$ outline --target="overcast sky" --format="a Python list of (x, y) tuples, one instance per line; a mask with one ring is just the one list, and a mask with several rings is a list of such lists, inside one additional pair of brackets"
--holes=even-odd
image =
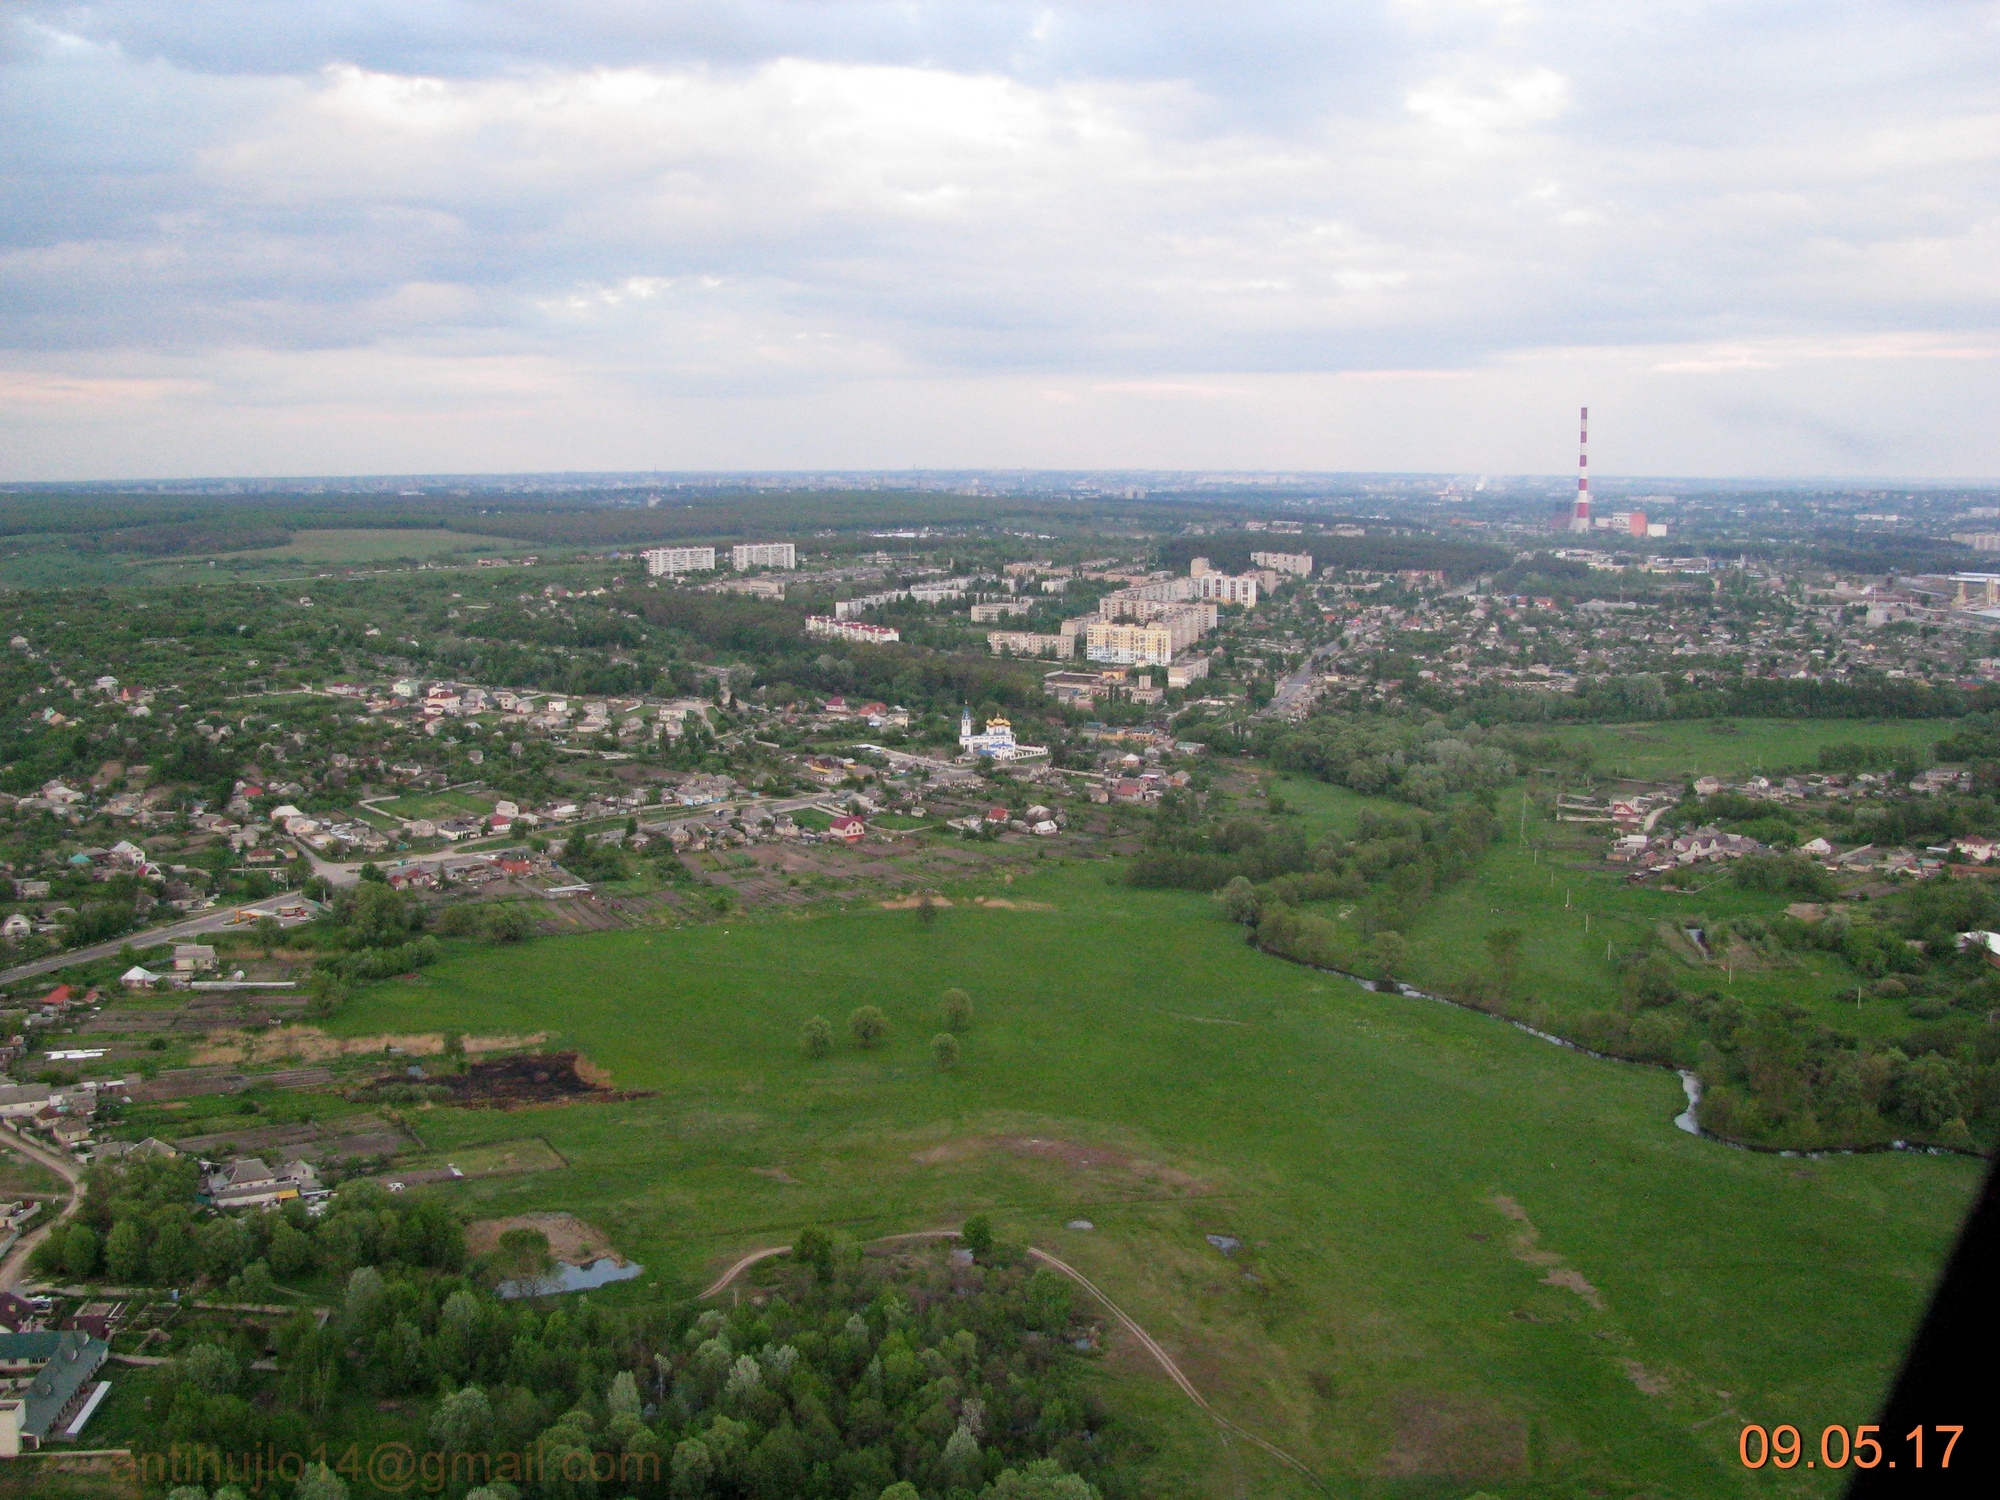
[(1505, 0), (949, 0), (465, 0), (122, 0), (88, 6), (17, 0), (0, 11), (0, 478), (580, 469), (1002, 466), (1572, 472), (1575, 407), (1590, 404), (1598, 474), (2000, 476), (2000, 5), (1986, 0), (1618, 0), (1566, 7)]

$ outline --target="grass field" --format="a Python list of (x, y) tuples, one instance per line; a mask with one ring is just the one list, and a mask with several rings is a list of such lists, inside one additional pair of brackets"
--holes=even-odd
[[(1099, 863), (1014, 880), (1004, 909), (958, 905), (924, 929), (912, 913), (871, 908), (569, 938), (453, 955), (414, 984), (371, 989), (339, 1016), (340, 1030), (549, 1028), (652, 1097), (507, 1114), (428, 1108), (412, 1121), (439, 1154), (543, 1135), (569, 1168), (432, 1188), (475, 1216), (562, 1207), (596, 1224), (648, 1274), (608, 1296), (690, 1291), (735, 1256), (818, 1220), (862, 1237), (953, 1223), (975, 1210), (1076, 1265), (1120, 1301), (1232, 1417), (1306, 1459), (1341, 1496), (1447, 1497), (1611, 1494), (1680, 1497), (1835, 1493), (1838, 1475), (1740, 1468), (1734, 1440), (1740, 1422), (1867, 1422), (1980, 1174), (1965, 1159), (1894, 1156), (1796, 1160), (1734, 1151), (1674, 1129), (1682, 1094), (1671, 1072), (1595, 1061), (1438, 1003), (1377, 995), (1252, 951), (1207, 898), (1110, 886)], [(1121, 1350), (1102, 1371), (1112, 1398), (1159, 1445), (1149, 1495), (1312, 1494), (1244, 1445), (1226, 1445), (1150, 1367)], [(881, 1004), (895, 1029), (887, 1047), (808, 1062), (797, 1047), (801, 1022)], [(938, 993), (962, 984), (978, 1006), (960, 1071), (942, 1075), (928, 1058)], [(1209, 1246), (1209, 1233), (1241, 1240), (1233, 1258)]]
[[(1555, 1020), (1614, 1003), (1622, 982), (1615, 958), (1633, 948), (1647, 931), (1750, 915), (1771, 918), (1797, 896), (1739, 890), (1722, 870), (1713, 870), (1701, 889), (1682, 893), (1652, 885), (1630, 885), (1597, 862), (1611, 835), (1547, 822), (1530, 810), (1522, 843), (1518, 791), (1501, 802), (1509, 839), (1489, 850), (1475, 876), (1437, 897), (1408, 932), (1412, 961), (1406, 978), (1423, 988), (1444, 988), (1487, 963), (1484, 934), (1509, 926), (1521, 930), (1520, 989), (1546, 1005)], [(1783, 966), (1703, 964), (1681, 977), (1694, 989), (1713, 988), (1751, 1003), (1789, 999), (1806, 1007), (1830, 1025), (1866, 1036), (1890, 1035), (1907, 1025), (1906, 1002), (1877, 998), (1854, 1002), (1857, 977), (1839, 958), (1824, 953), (1793, 954)]]
[(1928, 748), (1952, 729), (1954, 720), (1819, 720), (1803, 721), (1739, 719), (1726, 721), (1731, 733), (1717, 733), (1707, 721), (1550, 727), (1547, 733), (1563, 743), (1588, 745), (1594, 753), (1598, 772), (1648, 779), (1678, 779), (1704, 774), (1736, 778), (1781, 769), (1812, 769), (1820, 748), (1840, 744)]
[[(518, 540), (469, 534), (440, 529), (383, 529), (302, 530), (293, 533), (293, 540), (285, 546), (217, 555), (231, 563), (350, 564), (432, 559), (455, 553), (490, 555), (521, 553), (536, 550)], [(166, 560), (167, 565), (187, 562), (186, 557)]]
[(64, 1193), (68, 1191), (67, 1183), (53, 1171), (37, 1162), (10, 1151), (0, 1152), (0, 1198), (11, 1197), (25, 1192), (46, 1193)]
[(461, 791), (446, 791), (419, 795), (408, 795), (371, 803), (371, 807), (392, 818), (409, 819), (449, 820), (460, 817), (484, 817), (492, 812), (495, 799)]

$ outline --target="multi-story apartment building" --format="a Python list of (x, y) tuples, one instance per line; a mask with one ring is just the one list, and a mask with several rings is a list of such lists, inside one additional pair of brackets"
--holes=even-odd
[(1250, 555), (1253, 565), (1276, 573), (1303, 577), (1312, 575), (1314, 559), (1310, 554), (1292, 554), (1276, 552), (1256, 551)]
[(988, 647), (994, 655), (1033, 656), (1051, 655), (1069, 659), (1073, 654), (1074, 636), (1070, 635), (1014, 631), (994, 631), (987, 634)]
[(808, 616), (807, 629), (809, 635), (837, 638), (860, 644), (880, 645), (900, 641), (900, 632), (894, 628), (855, 620), (844, 620), (821, 616)]
[(731, 549), (732, 567), (738, 571), (756, 567), (791, 569), (797, 568), (795, 544), (788, 542), (772, 543), (738, 544)]
[(691, 572), (715, 570), (717, 550), (713, 547), (652, 548), (642, 554), (650, 576), (668, 576)]
[(1197, 617), (1191, 610), (1187, 615), (1167, 617), (1143, 625), (1100, 621), (1089, 626), (1085, 633), (1086, 655), (1089, 660), (1124, 665), (1168, 665), (1180, 651), (1198, 641), (1201, 631)]

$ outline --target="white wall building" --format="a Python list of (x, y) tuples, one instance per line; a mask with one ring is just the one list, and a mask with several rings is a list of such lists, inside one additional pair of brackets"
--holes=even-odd
[(1282, 574), (1305, 577), (1313, 573), (1314, 559), (1310, 554), (1291, 554), (1275, 552), (1256, 551), (1251, 554), (1251, 560), (1254, 566)]
[(775, 543), (737, 544), (731, 550), (732, 567), (739, 571), (757, 567), (792, 569), (797, 567), (795, 544), (788, 542)]
[(880, 645), (900, 641), (900, 632), (894, 628), (855, 620), (847, 620), (811, 615), (807, 621), (807, 632), (811, 635), (836, 638), (862, 644)]
[(712, 547), (653, 548), (642, 554), (650, 576), (668, 576), (697, 571), (713, 571), (716, 565), (716, 549)]
[(1011, 762), (1047, 757), (1048, 747), (1022, 745), (1016, 742), (1009, 721), (999, 717), (988, 720), (982, 732), (973, 732), (970, 708), (962, 710), (959, 744), (969, 757), (986, 756), (998, 762)]

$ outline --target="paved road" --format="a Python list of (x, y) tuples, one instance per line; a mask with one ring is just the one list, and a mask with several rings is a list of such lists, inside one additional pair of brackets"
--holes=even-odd
[[(0, 971), (0, 986), (76, 964), (116, 955), (128, 943), (138, 949), (162, 943), (183, 941), (230, 926), (235, 918), (252, 907), (265, 905), (278, 898), (265, 898), (261, 901), (215, 909), (171, 925), (129, 933), (116, 939), (64, 952), (39, 960)], [(305, 919), (279, 919), (281, 927), (297, 926)]]
[(1310, 704), (1322, 657), (1338, 654), (1338, 645), (1327, 645), (1314, 650), (1301, 665), (1278, 684), (1272, 699), (1261, 712), (1266, 715), (1289, 716), (1302, 712)]
[(62, 1212), (21, 1236), (0, 1267), (0, 1290), (11, 1289), (21, 1282), (30, 1256), (37, 1245), (55, 1229), (78, 1211), (82, 1201), (82, 1170), (74, 1160), (32, 1144), (13, 1131), (0, 1129), (0, 1145), (56, 1172), (71, 1184), (71, 1197)]

